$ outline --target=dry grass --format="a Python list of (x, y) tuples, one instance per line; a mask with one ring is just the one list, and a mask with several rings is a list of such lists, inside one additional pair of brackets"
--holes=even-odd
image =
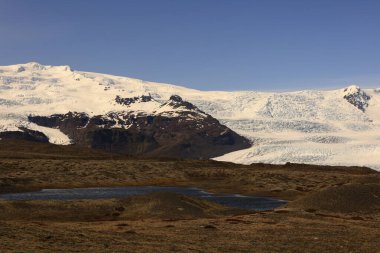
[(209, 161), (160, 160), (117, 157), (91, 150), (22, 142), (0, 142), (0, 192), (20, 191), (35, 189), (104, 186), (160, 185), (165, 186), (195, 186), (214, 192), (224, 192), (277, 197), (293, 201), (288, 207), (269, 212), (239, 215), (229, 209), (188, 197), (161, 195), (144, 196), (123, 200), (41, 201), (0, 201), (0, 252), (214, 252), (377, 252), (380, 247), (380, 215), (377, 206), (377, 193), (380, 182), (380, 174), (367, 168), (314, 166), (289, 164), (284, 166), (258, 164), (247, 166)]
[(142, 219), (166, 219), (171, 220), (204, 218), (247, 213), (251, 212), (229, 208), (205, 200), (173, 193), (160, 192), (139, 196), (135, 196), (123, 199), (78, 200), (69, 200), (71, 201), (57, 200), (11, 201), (0, 201), (0, 220), (39, 221), (58, 221), (65, 222), (80, 221), (84, 222), (93, 221), (135, 220)]
[(380, 184), (349, 184), (341, 186), (332, 187), (310, 194), (288, 205), (291, 207), (301, 209), (306, 209), (326, 212), (335, 213), (341, 213), (376, 214), (380, 214)]
[(380, 248), (378, 222), (370, 219), (358, 221), (346, 218), (323, 217), (312, 214), (299, 212), (283, 213), (268, 212), (249, 215), (216, 218), (169, 221), (159, 219), (130, 221), (72, 222), (34, 222), (4, 221), (0, 222), (0, 246), (3, 252), (137, 252), (270, 252), (357, 252), (375, 253)]

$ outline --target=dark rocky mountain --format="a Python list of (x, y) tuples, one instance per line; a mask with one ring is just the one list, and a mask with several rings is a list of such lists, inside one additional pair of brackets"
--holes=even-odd
[(369, 96), (362, 90), (358, 87), (356, 86), (351, 86), (343, 90), (345, 94), (344, 97), (348, 102), (356, 107), (360, 110), (364, 112), (366, 112), (365, 111), (369, 104), (368, 103), (371, 98), (370, 96)]
[[(131, 155), (155, 157), (163, 157), (205, 159), (222, 155), (226, 153), (250, 147), (250, 142), (227, 127), (214, 118), (200, 110), (194, 105), (175, 95), (160, 106), (166, 108), (162, 112), (158, 111), (153, 114), (148, 114), (144, 112), (126, 111), (110, 112), (104, 115), (89, 116), (87, 113), (69, 112), (65, 114), (54, 114), (50, 116), (28, 116), (29, 121), (43, 127), (56, 128), (71, 138), (73, 144), (113, 152)], [(116, 101), (127, 105), (137, 102), (147, 102), (153, 100), (148, 95), (129, 99), (118, 97)], [(38, 141), (48, 141), (48, 138), (34, 138)], [(172, 111), (167, 109), (172, 107)]]

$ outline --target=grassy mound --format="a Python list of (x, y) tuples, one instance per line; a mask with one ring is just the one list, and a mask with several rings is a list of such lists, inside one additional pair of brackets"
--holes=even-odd
[(180, 219), (188, 219), (210, 217), (214, 217), (231, 214), (245, 213), (247, 212), (229, 208), (206, 200), (173, 193), (160, 192), (146, 195), (136, 196), (124, 199), (81, 200), (64, 201), (60, 200), (22, 201), (0, 201), (0, 220), (38, 220), (61, 221), (90, 221), (113, 220), (127, 220), (148, 219), (152, 218), (173, 220)]
[(206, 217), (213, 217), (225, 214), (240, 213), (240, 211), (223, 206), (203, 199), (172, 193), (159, 192), (146, 195), (132, 197), (124, 201), (124, 206), (126, 207), (126, 211), (121, 214), (121, 216), (130, 219), (150, 218), (173, 219), (201, 218)]
[(354, 213), (373, 214), (380, 213), (380, 184), (348, 184), (340, 186), (328, 188), (321, 191), (310, 194), (288, 205), (290, 207), (307, 210), (324, 211), (338, 213)]
[(42, 143), (24, 140), (11, 139), (7, 138), (0, 138), (0, 158), (15, 159), (15, 158), (30, 159), (42, 158), (43, 159), (49, 158), (58, 159), (75, 159), (80, 158), (103, 159), (117, 158), (121, 156), (116, 155), (93, 149), (80, 147), (73, 145), (56, 145), (48, 143)]

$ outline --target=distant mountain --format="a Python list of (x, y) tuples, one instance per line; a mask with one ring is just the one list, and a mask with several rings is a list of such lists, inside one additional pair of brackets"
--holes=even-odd
[(168, 84), (161, 84), (123, 77), (72, 70), (69, 66), (46, 66), (36, 63), (0, 67), (0, 136), (8, 136), (46, 141), (58, 144), (75, 144), (131, 154), (159, 156), (202, 158), (216, 157), (215, 159), (247, 164), (252, 162), (281, 163), (288, 162), (339, 165), (364, 165), (380, 169), (380, 89), (362, 89), (354, 85), (343, 89), (326, 91), (310, 90), (280, 93), (245, 91), (234, 92), (212, 91), (201, 91)]
[[(55, 114), (48, 116), (28, 116), (28, 121), (42, 127), (56, 129), (67, 135), (71, 142), (76, 144), (118, 153), (156, 157), (193, 158), (194, 159), (215, 157), (231, 151), (250, 147), (250, 142), (221, 124), (214, 118), (200, 110), (195, 106), (176, 95), (171, 97), (167, 102), (160, 104), (149, 96), (126, 98), (116, 97), (117, 103), (125, 105), (125, 111), (111, 111), (105, 114), (91, 116), (86, 113), (69, 112), (65, 114)], [(136, 111), (128, 110), (131, 104), (143, 103), (149, 108), (157, 107), (152, 112)]]
[(156, 157), (165, 157), (203, 159), (222, 155), (226, 153), (250, 147), (250, 141), (231, 130), (214, 118), (201, 110), (191, 103), (183, 100), (179, 95), (173, 95), (166, 101), (158, 101), (147, 92), (139, 94), (120, 89), (114, 90), (112, 85), (115, 81), (108, 79), (103, 82), (96, 82), (82, 73), (76, 73), (66, 66), (60, 67), (45, 66), (35, 63), (29, 63), (1, 68), (0, 103), (1, 108), (0, 123), (0, 137), (23, 139), (41, 142), (50, 142), (58, 144), (72, 144), (104, 150), (123, 154)]

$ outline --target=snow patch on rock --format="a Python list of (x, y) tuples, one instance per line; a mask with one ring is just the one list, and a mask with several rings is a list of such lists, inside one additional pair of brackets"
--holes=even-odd
[(351, 85), (343, 90), (343, 96), (348, 102), (356, 107), (360, 110), (364, 112), (368, 106), (369, 104), (370, 96), (369, 96), (362, 90), (357, 86), (355, 85)]

